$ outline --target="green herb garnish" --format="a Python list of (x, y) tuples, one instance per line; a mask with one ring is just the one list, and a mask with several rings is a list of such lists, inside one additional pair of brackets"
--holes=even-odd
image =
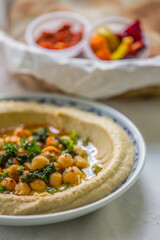
[(68, 181), (66, 184), (66, 189), (72, 188), (71, 187), (71, 185)]
[(39, 179), (43, 180), (47, 183), (48, 183), (48, 179), (49, 175), (55, 172), (56, 172), (57, 169), (55, 168), (54, 163), (49, 163), (51, 164), (48, 164), (46, 168), (42, 169), (38, 169), (34, 171), (30, 171), (30, 173), (26, 174), (25, 175), (21, 177), (21, 181), (24, 182), (30, 183), (31, 182), (37, 179)]
[(89, 139), (89, 137), (85, 136), (87, 137), (84, 137), (80, 139), (82, 142), (85, 147), (88, 143)]
[(57, 192), (57, 189), (52, 187), (47, 187), (46, 190), (47, 192), (53, 195), (54, 194)]
[(2, 146), (3, 150), (7, 152), (5, 153), (7, 153), (12, 156), (13, 154), (14, 156), (17, 152), (19, 148), (18, 145), (11, 143), (4, 142), (4, 144)]
[(8, 159), (7, 164), (8, 162), (8, 166), (14, 165), (13, 164), (13, 160), (12, 159)]
[(61, 151), (61, 154), (65, 153), (69, 153), (72, 157), (76, 156), (77, 154), (73, 149), (75, 145), (73, 141), (72, 140), (70, 141), (67, 139), (63, 139), (59, 137), (55, 137), (55, 140), (56, 138), (59, 142), (60, 143), (66, 148), (65, 150)]
[(19, 148), (16, 144), (4, 142), (4, 145), (3, 143), (2, 147), (5, 152), (4, 154), (0, 154), (0, 166), (4, 167), (6, 162), (8, 162), (9, 158), (10, 160), (14, 157), (15, 157), (17, 152)]
[(45, 143), (46, 140), (49, 135), (46, 128), (40, 128), (32, 132), (33, 137), (37, 140), (35, 141), (39, 141), (40, 142)]
[(77, 135), (77, 134), (74, 130), (70, 135), (70, 137), (74, 144), (75, 143), (76, 143), (78, 138)]
[(8, 171), (0, 173), (1, 175), (1, 176), (5, 177), (8, 176)]
[(47, 153), (47, 156), (50, 158), (52, 158), (56, 159), (56, 155), (55, 154)]
[(18, 175), (22, 175), (23, 174), (25, 170), (24, 171), (24, 167), (25, 166), (21, 165), (17, 168), (18, 172)]
[(22, 140), (21, 141), (22, 147), (26, 150), (27, 150), (31, 153), (36, 153), (37, 155), (41, 153), (41, 147), (37, 144), (36, 143), (36, 139), (34, 139), (30, 142), (27, 141), (25, 137), (24, 137), (20, 139)]
[(95, 174), (99, 173), (102, 169), (103, 168), (97, 165), (93, 165), (92, 167), (93, 171)]
[(0, 193), (4, 193), (7, 189), (4, 185), (1, 185), (0, 188)]

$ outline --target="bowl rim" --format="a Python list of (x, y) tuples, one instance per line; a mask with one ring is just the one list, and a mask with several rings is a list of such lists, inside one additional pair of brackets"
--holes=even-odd
[[(127, 124), (135, 133), (137, 142), (139, 143), (139, 149), (141, 153), (139, 159), (138, 164), (134, 172), (127, 182), (123, 185), (122, 185), (111, 194), (99, 200), (94, 202), (77, 208), (64, 211), (55, 213), (44, 214), (36, 215), (22, 215), (18, 216), (6, 215), (0, 215), (0, 220), (13, 220), (17, 221), (20, 225), (21, 221), (24, 220), (29, 224), (31, 220), (38, 220), (51, 219), (55, 217), (59, 217), (63, 216), (67, 218), (68, 215), (73, 215), (82, 212), (89, 209), (95, 208), (95, 210), (100, 208), (114, 200), (120, 196), (128, 190), (137, 180), (144, 167), (146, 159), (146, 145), (143, 137), (139, 130), (131, 120), (123, 114), (117, 110), (103, 103), (101, 103), (85, 98), (67, 96), (63, 94), (59, 94), (55, 93), (53, 94), (41, 92), (30, 92), (32, 93), (14, 94), (0, 94), (0, 101), (25, 101), (26, 99), (30, 99), (29, 101), (38, 101), (39, 98), (46, 99), (52, 99), (56, 98), (56, 99), (72, 101), (79, 102), (84, 105), (87, 104), (95, 107), (102, 110), (102, 109), (112, 115), (116, 115), (116, 117)], [(10, 225), (17, 225), (16, 223)], [(43, 224), (45, 223), (40, 223)]]
[[(120, 24), (126, 25), (126, 26), (134, 22), (134, 19), (126, 18), (127, 17), (115, 16), (110, 16), (106, 17), (100, 18), (94, 21), (89, 30), (87, 35), (86, 40), (85, 48), (86, 54), (89, 59), (103, 61), (101, 62), (107, 63), (111, 61), (112, 60), (102, 60), (96, 56), (90, 46), (89, 42), (91, 35), (94, 30), (95, 29), (100, 26), (105, 24), (110, 23), (116, 22)], [(150, 48), (150, 43), (149, 38), (144, 30), (142, 28), (142, 37), (144, 42), (146, 46), (146, 47), (142, 53), (141, 53), (139, 57), (135, 58), (136, 59), (143, 59), (148, 57), (149, 56)], [(118, 59), (121, 60), (131, 60), (132, 58), (130, 59)]]
[[(32, 20), (28, 25), (25, 32), (25, 40), (28, 45), (36, 47), (48, 53), (51, 53), (55, 55), (62, 55), (75, 50), (76, 51), (84, 50), (82, 49), (85, 43), (86, 35), (87, 37), (87, 32), (91, 27), (91, 25), (89, 21), (84, 16), (74, 12), (70, 11), (54, 11), (56, 12), (52, 12), (45, 14), (41, 15)], [(32, 35), (34, 31), (35, 28), (44, 22), (48, 20), (60, 19), (62, 18), (66, 19), (65, 18), (69, 20), (76, 21), (83, 25), (83, 35), (81, 40), (76, 44), (70, 47), (63, 49), (58, 50), (54, 49), (50, 49), (44, 48), (37, 44), (33, 38)]]

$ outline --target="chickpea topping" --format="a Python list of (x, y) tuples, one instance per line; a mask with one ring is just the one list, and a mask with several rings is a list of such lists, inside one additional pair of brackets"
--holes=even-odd
[(19, 176), (17, 170), (17, 168), (20, 166), (16, 164), (14, 165), (12, 165), (5, 170), (8, 172), (9, 177), (11, 177), (16, 181), (18, 181)]
[(45, 157), (43, 155), (39, 155), (35, 157), (34, 157), (32, 161), (31, 166), (32, 170), (41, 169), (45, 167), (45, 166), (49, 164), (49, 160)]
[(15, 135), (21, 138), (24, 137), (29, 137), (30, 135), (30, 134), (29, 130), (25, 129), (23, 128), (25, 127), (19, 127), (14, 130), (14, 135)]
[(45, 182), (44, 181), (40, 179), (37, 179), (33, 181), (30, 183), (30, 186), (33, 191), (37, 191), (41, 192), (45, 190), (47, 186)]
[(58, 140), (51, 136), (49, 136), (46, 141), (46, 145), (49, 146), (53, 146), (57, 147), (59, 143)]
[(60, 167), (64, 169), (69, 167), (73, 165), (73, 159), (71, 155), (67, 153), (65, 153), (61, 154), (58, 158), (58, 162), (60, 166)]
[(0, 144), (0, 154), (3, 155), (0, 167), (0, 185), (1, 189), (0, 194), (4, 192), (6, 194), (13, 194), (21, 196), (29, 195), (36, 196), (44, 196), (54, 194), (58, 191), (63, 191), (82, 182), (87, 178), (89, 173), (83, 169), (89, 166), (87, 151), (83, 149), (85, 145), (81, 146), (77, 146), (81, 139), (79, 137), (76, 132), (72, 132), (69, 136), (62, 128), (55, 133), (48, 125), (47, 127), (45, 123), (43, 127), (36, 125), (25, 127), (19, 126), (13, 131), (11, 128), (1, 131)]
[(49, 176), (49, 185), (51, 185), (53, 187), (59, 187), (62, 183), (62, 174), (57, 172), (54, 173)]
[(76, 167), (77, 166), (73, 166), (69, 168), (68, 167), (67, 171), (64, 171), (63, 174), (63, 182), (65, 183), (69, 182), (71, 184), (76, 184), (80, 183), (80, 179), (82, 175), (82, 174), (81, 170)]
[(2, 144), (3, 146), (4, 141), (1, 137), (0, 140), (0, 149), (2, 149)]
[(29, 169), (32, 169), (31, 163), (29, 162), (25, 162), (24, 165), (26, 167)]
[(84, 151), (81, 147), (77, 146), (75, 146), (74, 149), (75, 152), (82, 157), (85, 157), (86, 155), (85, 149)]
[(28, 184), (24, 182), (19, 182), (21, 183), (16, 184), (15, 189), (15, 194), (20, 195), (20, 196), (23, 195), (29, 195), (31, 191), (31, 190)]
[(87, 159), (83, 158), (80, 156), (75, 156), (74, 159), (74, 165), (75, 165), (80, 168), (87, 168), (89, 165)]
[(5, 139), (6, 142), (9, 143), (13, 143), (15, 144), (21, 139), (17, 136), (7, 136)]
[(15, 180), (9, 177), (8, 177), (4, 179), (3, 180), (1, 183), (1, 185), (5, 186), (8, 191), (10, 191), (14, 190), (16, 184)]

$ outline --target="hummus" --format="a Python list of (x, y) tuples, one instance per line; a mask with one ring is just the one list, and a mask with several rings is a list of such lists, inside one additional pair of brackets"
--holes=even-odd
[[(58, 173), (63, 175), (63, 180), (62, 187), (67, 185), (69, 181), (65, 179), (65, 174), (72, 168), (77, 168), (83, 174), (79, 174), (80, 178), (74, 182), (71, 181), (71, 186), (61, 192), (61, 185), (55, 193), (46, 190), (48, 186), (44, 183), (44, 187), (45, 191), (39, 191), (34, 189), (32, 175), (36, 171), (40, 171), (35, 167), (33, 159), (40, 156), (35, 156), (30, 162), (26, 163), (26, 169), (23, 164), (19, 166), (19, 182), (15, 185), (27, 184), (29, 190), (28, 194), (24, 194), (15, 187), (15, 191), (1, 191), (0, 196), (0, 214), (13, 215), (26, 215), (50, 213), (62, 211), (82, 206), (98, 200), (108, 195), (121, 185), (128, 176), (133, 168), (134, 156), (134, 149), (128, 136), (123, 129), (107, 117), (102, 117), (83, 111), (68, 107), (60, 107), (48, 105), (43, 105), (32, 102), (28, 103), (24, 102), (10, 102), (4, 101), (0, 103), (0, 119), (1, 133), (5, 132), (5, 129), (11, 130), (21, 125), (25, 126), (51, 126), (55, 132), (53, 135), (60, 134), (57, 132), (59, 128), (68, 134), (74, 131), (80, 139), (87, 136), (89, 139), (88, 148), (84, 145), (80, 147), (85, 153), (83, 157), (86, 161), (86, 165), (82, 166), (77, 164), (74, 154), (65, 151), (71, 150), (64, 148), (63, 141), (60, 141), (58, 146), (59, 155), (52, 161), (48, 160), (45, 167), (49, 167), (55, 164), (61, 164), (59, 158), (64, 152), (73, 158), (72, 166), (66, 169), (63, 169)], [(27, 127), (25, 131), (26, 139), (22, 135), (20, 140), (17, 140), (17, 145), (21, 150), (21, 144), (25, 145), (23, 151), (28, 151), (25, 140), (31, 138), (30, 141), (35, 142), (33, 138), (37, 134), (27, 135)], [(41, 156), (46, 159), (49, 155), (45, 155), (46, 139), (38, 142), (38, 138), (36, 143), (41, 149)], [(2, 146), (1, 156), (7, 152), (7, 147), (14, 151), (13, 145), (9, 145), (5, 142)], [(79, 156), (80, 154), (76, 152), (76, 147), (83, 142), (80, 140), (73, 146), (73, 151)], [(87, 175), (87, 168), (93, 170), (93, 174)], [(0, 166), (5, 180), (5, 170)], [(96, 150), (96, 156), (93, 157), (92, 149)], [(54, 138), (58, 141), (62, 136)], [(17, 161), (14, 157), (11, 161)], [(22, 162), (18, 158), (18, 164)], [(31, 168), (31, 174), (27, 176)], [(53, 185), (49, 178), (49, 184)], [(5, 164), (4, 168), (9, 168)], [(2, 180), (0, 186), (3, 187)], [(95, 171), (95, 165), (98, 172)], [(59, 168), (53, 171), (58, 171)], [(50, 175), (44, 175), (50, 177)]]

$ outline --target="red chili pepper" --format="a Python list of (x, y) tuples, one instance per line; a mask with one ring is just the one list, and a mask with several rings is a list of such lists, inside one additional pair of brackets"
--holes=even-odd
[(62, 27), (55, 32), (51, 33), (52, 32), (43, 32), (39, 38), (37, 39), (36, 43), (42, 47), (50, 49), (60, 50), (61, 49), (68, 48), (75, 45), (76, 44), (82, 39), (82, 31), (76, 32), (72, 32), (71, 27), (72, 26), (68, 24), (64, 24)]

